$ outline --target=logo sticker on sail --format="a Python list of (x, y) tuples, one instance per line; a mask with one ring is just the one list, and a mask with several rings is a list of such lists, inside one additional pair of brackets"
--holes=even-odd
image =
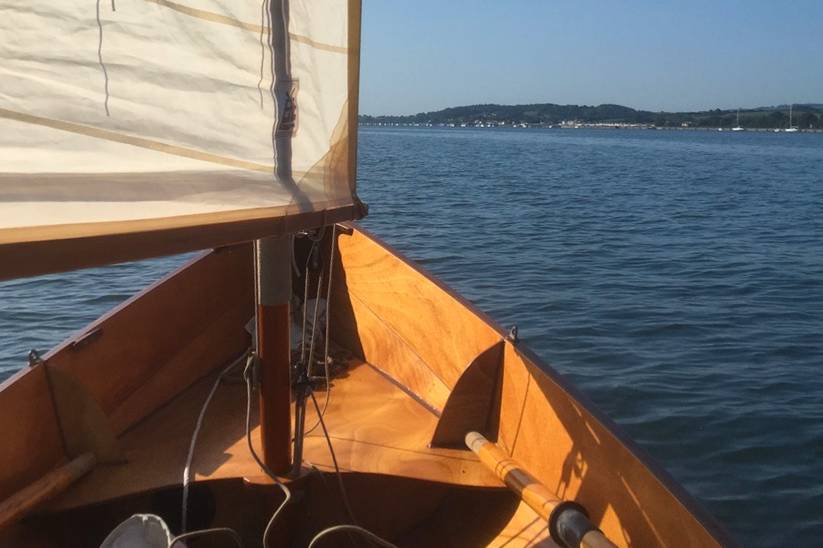
[(278, 82), (275, 87), (279, 114), (276, 133), (281, 134), (285, 133), (292, 134), (297, 130), (297, 104), (298, 80), (288, 80), (290, 81)]

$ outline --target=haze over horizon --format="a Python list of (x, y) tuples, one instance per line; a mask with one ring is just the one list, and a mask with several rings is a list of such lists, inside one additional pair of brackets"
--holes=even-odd
[(446, 3), (424, 0), (406, 4), (363, 0), (360, 113), (374, 115), (404, 115), (472, 104), (618, 104), (642, 110), (688, 111), (758, 107), (794, 103), (823, 103), (823, 71), (818, 70), (823, 46), (823, 2), (800, 0), (787, 5), (761, 0), (738, 0), (678, 2), (674, 0), (640, 1), (627, 5), (595, 0), (571, 2), (542, 2), (535, 0), (512, 0), (502, 3), (456, 0)]

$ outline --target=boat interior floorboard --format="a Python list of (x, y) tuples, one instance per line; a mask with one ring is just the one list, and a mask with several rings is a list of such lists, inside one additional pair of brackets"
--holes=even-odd
[[(511, 495), (470, 451), (428, 448), (438, 416), (371, 365), (353, 360), (342, 375), (334, 379), (325, 418), (335, 452), (358, 516), (391, 534), (399, 546), (450, 545), (467, 547), (465, 533), (448, 538), (455, 527), (478, 529), (474, 545), (509, 546), (554, 546), (547, 538), (546, 527), (532, 510)], [(112, 514), (112, 524), (122, 517), (116, 513), (145, 511), (165, 497), (178, 502), (187, 452), (197, 417), (218, 373), (212, 373), (193, 385), (118, 438), (127, 462), (100, 465), (28, 522), (34, 525), (39, 518), (52, 524), (66, 522), (68, 529), (77, 516)], [(277, 492), (247, 451), (244, 429), (246, 394), (238, 369), (224, 378), (210, 403), (198, 438), (192, 465), (194, 502), (199, 484), (212, 492), (242, 489), (232, 486), (237, 481), (271, 499)], [(296, 480), (288, 480), (294, 488), (309, 493), (313, 481), (315, 493), (328, 492), (333, 466), (322, 428), (318, 427), (307, 436), (304, 450), (306, 474)], [(339, 523), (341, 518), (339, 507), (325, 510), (329, 523)], [(317, 414), (309, 401), (306, 424), (308, 429), (317, 422)], [(490, 513), (485, 528), (477, 528), (476, 519), (483, 512)], [(312, 495), (300, 496), (310, 502), (300, 502), (293, 511), (300, 514), (299, 505), (313, 506)], [(252, 438), (259, 448), (259, 430), (255, 420)], [(266, 515), (274, 505), (270, 502), (258, 504)], [(325, 392), (317, 390), (318, 405), (324, 404)], [(313, 507), (304, 513), (316, 516), (324, 513)], [(390, 512), (384, 509), (399, 504), (404, 507)], [(397, 523), (396, 515), (405, 515), (405, 523)], [(324, 474), (309, 473), (313, 466)], [(320, 484), (312, 478), (327, 476)], [(316, 522), (303, 529), (312, 530)], [(256, 418), (256, 393), (253, 413)]]
[[(379, 473), (471, 486), (499, 486), (499, 482), (470, 451), (428, 448), (437, 420), (436, 416), (370, 365), (353, 361), (342, 378), (334, 378), (325, 421), (342, 471)], [(50, 505), (51, 510), (65, 509), (112, 499), (134, 493), (180, 484), (193, 429), (202, 405), (216, 377), (214, 373), (201, 380), (119, 437), (126, 463), (102, 464)], [(198, 438), (191, 469), (194, 481), (242, 477), (252, 482), (267, 482), (246, 447), (244, 423), (246, 401), (245, 386), (237, 375), (229, 375), (217, 390), (209, 406)], [(321, 427), (317, 427), (306, 438), (304, 451), (305, 463), (326, 471), (334, 469)], [(309, 401), (306, 424), (308, 429), (316, 423), (316, 413)], [(256, 407), (252, 440), (259, 445), (259, 429), (256, 424)], [(315, 395), (322, 408), (325, 394), (319, 390)]]

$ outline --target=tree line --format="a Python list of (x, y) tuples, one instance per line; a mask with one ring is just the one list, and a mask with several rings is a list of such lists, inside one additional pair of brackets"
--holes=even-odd
[[(612, 104), (604, 104), (596, 106), (544, 104), (512, 105), (487, 104), (453, 107), (437, 111), (401, 116), (384, 115), (380, 116), (360, 115), (360, 122), (367, 124), (455, 124), (496, 123), (542, 125), (555, 125), (563, 122), (648, 124), (660, 127), (714, 127), (731, 128), (737, 124), (737, 110), (723, 110), (719, 109), (691, 112), (653, 112)], [(789, 128), (789, 106), (780, 106), (741, 110), (739, 115), (740, 126), (746, 128)], [(816, 104), (794, 105), (792, 125), (804, 129), (823, 129), (823, 105)]]

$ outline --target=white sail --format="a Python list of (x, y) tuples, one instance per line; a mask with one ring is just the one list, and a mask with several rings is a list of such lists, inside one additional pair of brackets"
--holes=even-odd
[(96, 0), (64, 0), (42, 3), (0, 0), (0, 235), (0, 246), (56, 239), (77, 238), (286, 217), (299, 213), (338, 211), (337, 220), (359, 214), (354, 185), (359, 53), (359, 0)]

